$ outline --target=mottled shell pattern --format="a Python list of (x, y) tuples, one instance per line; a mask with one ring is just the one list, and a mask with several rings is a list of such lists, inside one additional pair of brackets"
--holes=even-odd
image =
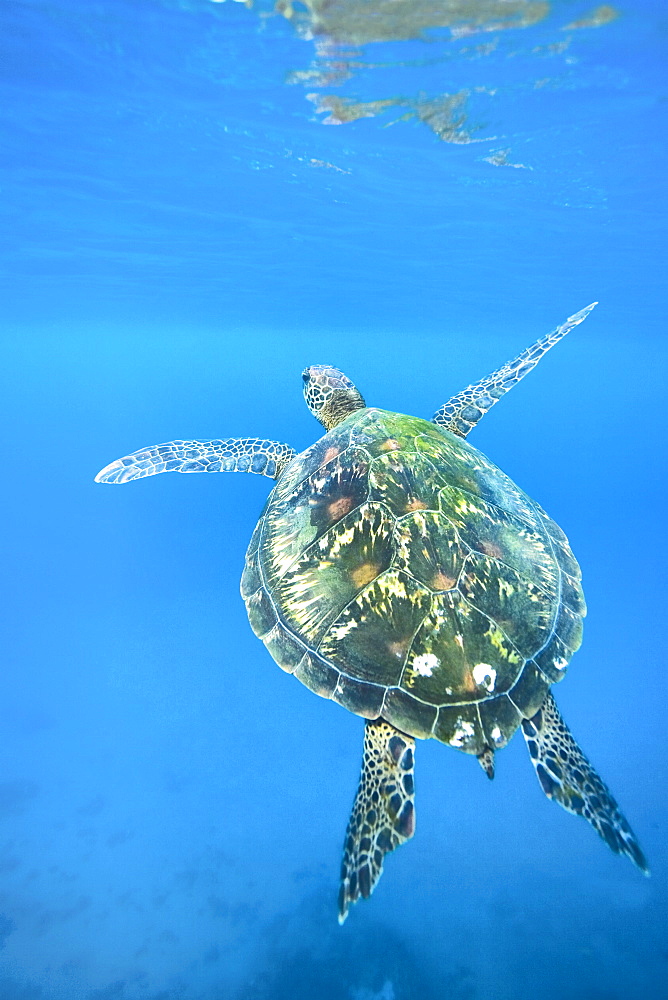
[(546, 513), (480, 452), (461, 438), (425, 420), (373, 408), (358, 409), (288, 465), (270, 495), (248, 549), (241, 587), (252, 627), (280, 666), (315, 692), (370, 720), (382, 717), (398, 729), (417, 738), (435, 738), (470, 754), (504, 746), (522, 721), (539, 710), (550, 684), (562, 679), (569, 659), (580, 644), (585, 609), (578, 566), (563, 533)]

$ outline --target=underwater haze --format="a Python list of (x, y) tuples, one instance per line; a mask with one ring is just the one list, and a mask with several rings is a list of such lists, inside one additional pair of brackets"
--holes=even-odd
[[(661, 1000), (668, 995), (666, 675), (666, 151), (668, 19), (661, 0), (549, 0), (255, 0), (4, 0), (0, 6), (0, 280), (4, 587), (0, 708), (0, 1000), (564, 1000)], [(592, 301), (600, 303), (474, 430), (469, 438), (562, 526), (582, 567), (588, 609), (583, 643), (556, 695), (569, 726), (623, 808), (650, 862), (650, 879), (610, 850), (588, 825), (544, 797), (520, 733), (498, 754), (492, 783), (472, 757), (432, 740), (416, 747), (417, 835), (387, 860), (378, 888), (338, 927), (336, 904), (342, 842), (359, 774), (365, 723), (280, 670), (250, 629), (238, 588), (246, 547), (273, 483), (260, 475), (164, 475), (113, 488), (93, 481), (102, 466), (143, 446), (173, 440), (260, 436), (305, 449), (323, 433), (303, 403), (301, 372), (309, 364), (335, 364), (354, 380), (370, 405), (429, 418), (447, 398), (501, 365)]]

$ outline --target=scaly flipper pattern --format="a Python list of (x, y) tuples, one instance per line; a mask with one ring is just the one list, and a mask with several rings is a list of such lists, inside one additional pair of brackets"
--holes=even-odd
[(630, 827), (609, 790), (576, 743), (561, 716), (552, 695), (548, 693), (540, 710), (531, 718), (522, 722), (523, 733), (540, 783), (546, 795), (560, 804), (568, 811), (584, 817), (614, 852), (627, 855), (645, 874), (649, 874), (647, 861)]
[(276, 480), (283, 469), (296, 453), (289, 445), (270, 440), (253, 438), (230, 438), (221, 440), (201, 441), (174, 441), (145, 448), (112, 462), (97, 474), (94, 481), (102, 483), (122, 483), (165, 472), (193, 473), (200, 472), (246, 472), (260, 474)]
[(466, 437), (471, 430), (498, 400), (536, 366), (543, 356), (571, 330), (585, 319), (598, 303), (594, 302), (567, 319), (565, 323), (524, 351), (520, 355), (477, 383), (468, 387), (457, 394), (439, 408), (432, 419), (433, 422), (462, 437)]
[(384, 721), (367, 721), (365, 730), (364, 753), (359, 785), (348, 826), (344, 845), (339, 898), (339, 924), (345, 921), (350, 905), (360, 897), (369, 898), (382, 873), (384, 856), (413, 836), (415, 826), (414, 813), (414, 739), (399, 731)]

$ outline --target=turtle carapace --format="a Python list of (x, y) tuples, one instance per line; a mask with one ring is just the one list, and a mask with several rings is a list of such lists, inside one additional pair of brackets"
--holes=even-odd
[(571, 735), (550, 692), (580, 644), (585, 607), (578, 566), (563, 532), (548, 515), (465, 437), (483, 415), (538, 362), (546, 352), (589, 314), (592, 304), (485, 379), (452, 397), (430, 421), (366, 406), (357, 388), (339, 369), (314, 365), (303, 372), (305, 401), (327, 433), (300, 455), (286, 444), (260, 439), (177, 441), (140, 450), (109, 465), (97, 475), (97, 482), (120, 483), (162, 472), (239, 471), (259, 473), (277, 480), (249, 544), (241, 587), (251, 626), (280, 667), (318, 694), (366, 719), (362, 772), (345, 839), (339, 899), (339, 921), (345, 920), (351, 902), (370, 895), (382, 872), (384, 855), (414, 835), (414, 740), (432, 738), (477, 758), (489, 778), (494, 777), (494, 757), (520, 727), (544, 793), (568, 810), (586, 818), (615, 853), (625, 853), (645, 872), (646, 859), (616, 802)]

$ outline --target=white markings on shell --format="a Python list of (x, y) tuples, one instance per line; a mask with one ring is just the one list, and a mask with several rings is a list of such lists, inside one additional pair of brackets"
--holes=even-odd
[(440, 660), (434, 653), (425, 653), (415, 657), (412, 666), (414, 671), (421, 676), (430, 677), (435, 669), (440, 666)]
[(475, 734), (474, 726), (469, 722), (459, 717), (457, 720), (457, 728), (454, 734), (449, 741), (449, 744), (456, 747), (460, 747), (470, 740)]
[(472, 673), (475, 683), (480, 687), (482, 687), (490, 693), (494, 690), (496, 680), (497, 672), (490, 664), (480, 663), (473, 667)]
[[(340, 624), (334, 625), (330, 628), (329, 633), (336, 641), (340, 641), (344, 638), (351, 632), (358, 627), (359, 622), (352, 617)], [(361, 621), (365, 620), (363, 616), (360, 620)]]

